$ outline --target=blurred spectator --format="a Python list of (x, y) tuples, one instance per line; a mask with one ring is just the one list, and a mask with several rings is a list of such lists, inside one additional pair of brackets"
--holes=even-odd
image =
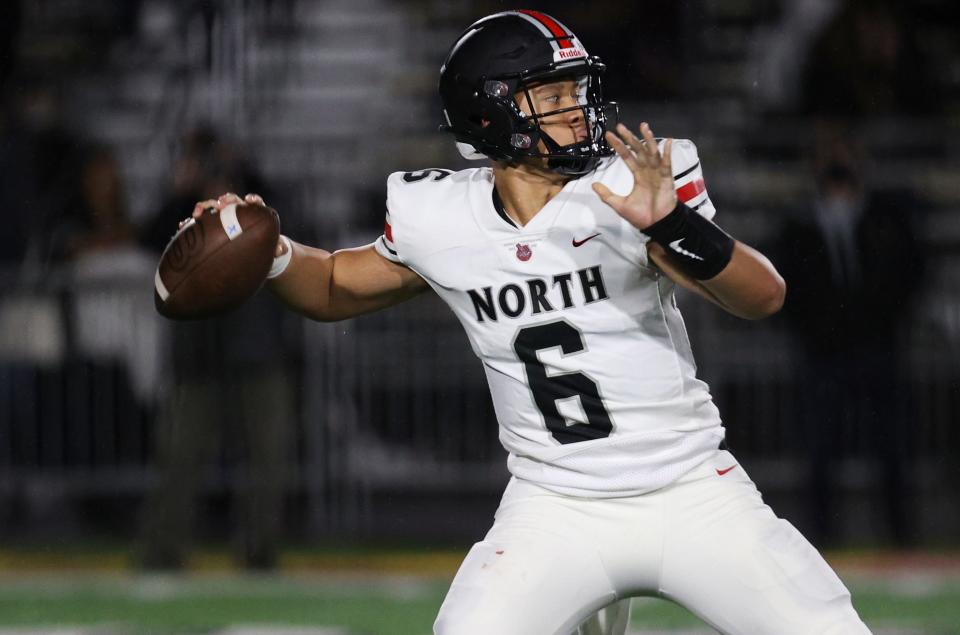
[(908, 4), (884, 0), (849, 0), (823, 31), (815, 42), (802, 74), (803, 110), (809, 114), (850, 117), (898, 114), (920, 115), (940, 112), (942, 102), (938, 85), (931, 73), (933, 60), (925, 59), (918, 44), (919, 35)]
[(75, 199), (69, 202), (60, 218), (58, 226), (53, 229), (53, 253), (57, 260), (81, 258), (85, 255), (114, 249), (123, 246), (136, 244), (134, 227), (127, 215), (125, 194), (119, 169), (112, 152), (106, 147), (94, 146), (86, 152), (79, 171), (80, 177)]
[(0, 180), (0, 203), (4, 216), (4, 231), (0, 233), (0, 263), (8, 265), (25, 265), (34, 271), (49, 265), (55, 256), (56, 228), (62, 225), (65, 211), (71, 208), (71, 198), (79, 189), (78, 177), (82, 146), (80, 139), (64, 125), (60, 94), (56, 85), (41, 78), (18, 77), (10, 80), (10, 90), (2, 96), (3, 106), (0, 112), (0, 169), (5, 177)]
[[(11, 461), (49, 466), (53, 469), (130, 465), (143, 460), (143, 437), (159, 375), (160, 325), (150, 303), (154, 259), (136, 244), (126, 213), (125, 196), (117, 164), (109, 148), (92, 147), (76, 172), (77, 190), (49, 199), (70, 201), (56, 214), (49, 214), (47, 243), (60, 259), (56, 286), (14, 288), (9, 296), (0, 298), (0, 370), (4, 382), (0, 410), (15, 412), (16, 432), (5, 436), (9, 439), (35, 439), (25, 444), (13, 440)], [(58, 527), (70, 525), (70, 507), (58, 501)], [(28, 518), (35, 510), (42, 513), (43, 503), (35, 504), (27, 490), (22, 494)], [(12, 346), (15, 337), (22, 345)]]
[(151, 285), (156, 259), (150, 252), (137, 244), (134, 226), (128, 217), (126, 195), (118, 163), (109, 147), (95, 145), (88, 150), (80, 168), (78, 193), (65, 210), (61, 224), (52, 230), (53, 255), (65, 262), (72, 281), (71, 319), (73, 346), (79, 359), (104, 370), (106, 384), (100, 386), (115, 390), (125, 398), (130, 381), (140, 405), (153, 405), (160, 373), (161, 324), (152, 307)]
[(911, 499), (911, 448), (915, 434), (908, 379), (901, 342), (923, 284), (924, 260), (915, 229), (923, 204), (913, 192), (902, 190), (866, 190), (860, 177), (859, 162), (851, 145), (840, 138), (827, 144), (822, 160), (817, 162), (817, 195), (810, 208), (784, 225), (777, 263), (786, 280), (788, 291), (784, 312), (804, 353), (796, 374), (801, 403), (806, 405), (800, 433), (806, 436), (811, 464), (809, 495), (813, 525), (810, 532), (813, 542), (827, 546), (837, 539), (834, 519), (838, 514), (833, 494), (839, 475), (836, 462), (855, 453), (873, 459), (871, 466), (878, 468), (888, 534), (899, 546), (913, 541)]
[[(160, 482), (149, 498), (144, 515), (142, 565), (151, 568), (179, 568), (185, 564), (196, 522), (196, 507), (201, 485), (220, 445), (228, 455), (245, 452), (246, 478), (237, 479), (235, 521), (227, 524), (240, 532), (235, 541), (240, 563), (253, 568), (271, 568), (275, 563), (282, 524), (284, 484), (288, 481), (291, 440), (296, 417), (292, 393), (291, 362), (295, 359), (284, 339), (281, 305), (262, 291), (238, 311), (215, 319), (172, 324), (173, 383), (162, 405), (158, 434)], [(260, 193), (269, 202), (272, 196), (240, 154), (209, 129), (199, 128), (186, 135), (181, 154), (173, 168), (171, 193), (142, 235), (143, 242), (158, 255), (182, 219), (188, 216), (197, 201), (216, 197), (228, 191)]]

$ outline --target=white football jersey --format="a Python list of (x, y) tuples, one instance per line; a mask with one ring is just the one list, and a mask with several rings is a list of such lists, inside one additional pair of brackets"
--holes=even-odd
[[(696, 378), (696, 368), (684, 324), (674, 298), (675, 284), (647, 259), (647, 237), (623, 219), (591, 190), (596, 180), (622, 195), (633, 189), (633, 176), (621, 158), (605, 158), (594, 173), (570, 181), (526, 226), (518, 227), (494, 204), (492, 169), (478, 168), (455, 172), (437, 169), (392, 174), (388, 180), (386, 229), (375, 245), (382, 256), (416, 271), (443, 298), (464, 326), (473, 349), (484, 365), (511, 473), (562, 494), (592, 497), (628, 496), (651, 491), (669, 484), (715, 451), (725, 432), (706, 384)], [(671, 158), (679, 198), (709, 219), (716, 213), (706, 191), (694, 143), (675, 139)]]

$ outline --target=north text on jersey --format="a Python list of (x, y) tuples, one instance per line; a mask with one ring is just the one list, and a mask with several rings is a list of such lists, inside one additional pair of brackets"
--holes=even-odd
[[(466, 291), (472, 301), (478, 323), (487, 320), (498, 321), (498, 314), (502, 314), (509, 318), (515, 318), (526, 313), (533, 315), (571, 308), (577, 303), (583, 305), (608, 299), (601, 266), (596, 265), (571, 272), (559, 273), (548, 278), (538, 277), (528, 278), (519, 283), (508, 283), (496, 290), (490, 285), (479, 290), (473, 289)], [(559, 289), (563, 305), (555, 306), (546, 296), (551, 289)]]

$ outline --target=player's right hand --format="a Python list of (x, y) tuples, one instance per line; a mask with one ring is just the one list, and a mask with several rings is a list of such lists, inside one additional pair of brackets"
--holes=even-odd
[[(196, 219), (202, 216), (206, 210), (210, 210), (214, 212), (218, 212), (222, 209), (232, 204), (242, 204), (247, 203), (251, 204), (266, 205), (264, 201), (260, 195), (253, 193), (248, 193), (242, 199), (239, 195), (229, 192), (215, 199), (209, 199), (197, 202), (195, 205), (190, 218), (185, 219), (179, 223), (178, 229), (182, 228), (191, 218)], [(282, 241), (278, 241), (275, 252), (275, 257), (283, 254), (285, 250), (285, 246)]]
[(622, 217), (641, 231), (668, 215), (677, 206), (677, 197), (671, 167), (671, 155), (672, 139), (665, 140), (662, 155), (648, 123), (644, 122), (640, 125), (641, 139), (621, 123), (617, 125), (616, 132), (608, 131), (605, 136), (607, 141), (629, 168), (634, 178), (634, 186), (627, 195), (617, 195), (599, 181), (591, 186), (601, 199)]

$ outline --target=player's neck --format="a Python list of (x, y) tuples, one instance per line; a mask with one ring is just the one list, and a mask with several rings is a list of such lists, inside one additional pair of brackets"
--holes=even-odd
[(555, 196), (559, 193), (569, 178), (548, 170), (526, 164), (510, 165), (495, 162), (493, 165), (494, 183), (507, 215), (520, 226), (524, 226)]

